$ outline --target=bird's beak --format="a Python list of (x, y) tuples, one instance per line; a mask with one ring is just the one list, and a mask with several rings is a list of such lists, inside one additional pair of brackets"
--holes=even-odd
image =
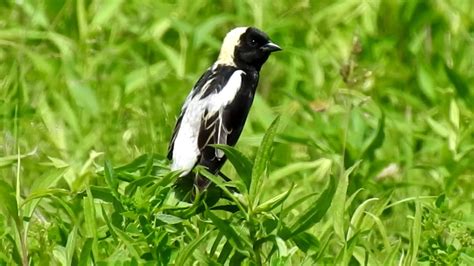
[(274, 52), (282, 50), (282, 48), (276, 44), (272, 42), (269, 42), (261, 47), (262, 51), (269, 52)]

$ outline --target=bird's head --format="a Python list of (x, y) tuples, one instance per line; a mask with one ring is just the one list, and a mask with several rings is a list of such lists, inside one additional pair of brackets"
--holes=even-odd
[(239, 27), (228, 32), (223, 42), (219, 56), (218, 62), (223, 64), (234, 65), (242, 69), (254, 68), (258, 71), (268, 58), (272, 52), (283, 50), (280, 47), (271, 41), (267, 34), (256, 28), (252, 27)]

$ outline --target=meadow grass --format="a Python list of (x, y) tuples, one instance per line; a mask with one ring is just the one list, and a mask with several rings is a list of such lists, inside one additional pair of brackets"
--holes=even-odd
[[(178, 1), (8, 0), (0, 3), (0, 265), (138, 265), (190, 265), (262, 265), (474, 265), (474, 112), (474, 3), (470, 1), (355, 1), (224, 1), (182, 0)], [(222, 189), (228, 198), (210, 209), (201, 202), (187, 204), (176, 201), (171, 187), (176, 177), (165, 157), (169, 139), (183, 100), (199, 76), (216, 59), (222, 39), (227, 31), (243, 24), (262, 28), (284, 50), (272, 56), (262, 70), (258, 93), (237, 148), (220, 146), (230, 159), (223, 170), (233, 180), (227, 184), (200, 168), (196, 169)], [(230, 193), (229, 186), (237, 187), (243, 196)]]

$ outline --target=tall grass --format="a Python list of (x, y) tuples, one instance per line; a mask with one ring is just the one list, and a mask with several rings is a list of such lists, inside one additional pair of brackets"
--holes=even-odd
[[(0, 264), (80, 264), (198, 264), (297, 265), (330, 264), (355, 265), (474, 264), (473, 208), (474, 182), (474, 126), (473, 120), (474, 84), (474, 4), (469, 1), (225, 1), (218, 3), (196, 0), (169, 1), (71, 0), (15, 1), (0, 2)], [(201, 168), (195, 169), (211, 179), (228, 196), (211, 209), (202, 200), (188, 205), (175, 200), (171, 186), (176, 178), (164, 156), (175, 120), (185, 96), (199, 76), (216, 58), (222, 38), (229, 29), (242, 25), (255, 25), (265, 31), (285, 50), (271, 57), (263, 69), (257, 95), (242, 136), (236, 148), (220, 146), (230, 159), (223, 170), (233, 181), (224, 183)], [(239, 197), (229, 191), (231, 185), (243, 194)]]

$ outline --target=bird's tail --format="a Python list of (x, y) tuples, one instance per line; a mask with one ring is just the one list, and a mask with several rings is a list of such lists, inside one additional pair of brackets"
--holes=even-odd
[(188, 174), (177, 179), (173, 186), (175, 192), (176, 198), (182, 201), (189, 202), (193, 202), (198, 194), (202, 194), (209, 186), (211, 183), (211, 181), (203, 176), (197, 173), (192, 173), (192, 172)]
[[(203, 176), (198, 173), (192, 173), (192, 172), (184, 176), (178, 178), (175, 182), (173, 186), (176, 197), (178, 200), (191, 203), (195, 201), (195, 200), (198, 195), (202, 195), (205, 199), (208, 206), (212, 206), (221, 198), (228, 198), (224, 194), (222, 190), (213, 184), (210, 180)], [(216, 173), (227, 182), (232, 180), (220, 172)], [(228, 189), (232, 192), (239, 192), (236, 188), (229, 187)]]

